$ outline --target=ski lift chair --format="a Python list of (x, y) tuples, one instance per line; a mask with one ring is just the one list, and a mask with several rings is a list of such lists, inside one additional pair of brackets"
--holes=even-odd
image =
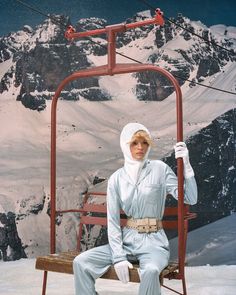
[[(128, 29), (152, 24), (159, 25), (163, 25), (164, 23), (161, 10), (157, 9), (156, 15), (153, 19), (127, 24), (119, 24), (105, 27), (104, 29), (100, 29), (84, 32), (77, 32), (71, 27), (67, 30), (66, 35), (67, 39), (72, 39), (106, 33), (108, 38), (108, 64), (101, 66), (87, 69), (76, 72), (72, 74), (63, 80), (58, 87), (52, 100), (51, 113), (51, 179), (50, 206), (51, 210), (50, 215), (50, 255), (37, 257), (36, 262), (36, 269), (44, 271), (42, 291), (42, 295), (46, 295), (47, 276), (49, 271), (64, 273), (73, 274), (73, 258), (78, 255), (81, 249), (81, 240), (84, 227), (97, 225), (106, 226), (107, 222), (106, 213), (106, 201), (100, 201), (96, 204), (94, 200), (98, 200), (106, 195), (104, 192), (89, 192), (85, 194), (82, 207), (78, 209), (60, 210), (56, 208), (56, 112), (58, 97), (65, 86), (70, 82), (79, 78), (130, 73), (145, 71), (154, 71), (159, 73), (166, 77), (173, 85), (176, 93), (177, 125), (177, 141), (183, 141), (182, 95), (180, 87), (175, 78), (166, 70), (150, 64), (116, 64), (115, 40), (117, 32), (123, 32)], [(178, 261), (170, 263), (162, 272), (160, 276), (160, 282), (162, 286), (180, 295), (187, 295), (185, 276), (185, 259), (188, 224), (189, 220), (195, 218), (197, 214), (189, 212), (189, 206), (184, 204), (183, 173), (183, 162), (181, 158), (177, 158), (177, 165), (178, 187), (178, 205), (175, 207), (167, 207), (164, 214), (163, 227), (166, 229), (177, 229), (178, 233)], [(58, 253), (56, 251), (56, 218), (58, 214), (63, 214), (68, 212), (77, 212), (80, 216), (80, 225), (79, 223), (77, 250)], [(170, 279), (182, 280), (182, 291), (180, 292), (169, 287), (164, 284), (165, 278)], [(138, 265), (134, 265), (134, 268), (129, 270), (131, 282), (139, 282)], [(113, 265), (101, 278), (118, 280)], [(126, 218), (121, 211), (121, 226), (125, 226), (126, 222)]]

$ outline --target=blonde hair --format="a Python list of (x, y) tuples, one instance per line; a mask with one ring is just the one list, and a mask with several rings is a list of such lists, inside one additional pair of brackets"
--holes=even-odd
[(134, 142), (136, 140), (142, 138), (146, 140), (149, 146), (152, 146), (153, 144), (153, 142), (150, 136), (147, 132), (143, 130), (138, 130), (140, 131), (135, 132), (131, 139), (130, 144)]

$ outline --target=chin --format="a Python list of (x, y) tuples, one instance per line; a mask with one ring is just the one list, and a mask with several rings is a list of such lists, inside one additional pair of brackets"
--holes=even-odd
[(141, 161), (145, 158), (143, 157), (136, 157), (137, 162), (138, 161)]

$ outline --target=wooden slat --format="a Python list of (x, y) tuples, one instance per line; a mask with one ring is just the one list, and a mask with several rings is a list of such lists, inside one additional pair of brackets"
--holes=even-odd
[[(129, 269), (130, 281), (131, 282), (136, 282), (136, 283), (140, 282), (139, 273), (138, 275), (138, 270), (139, 266), (134, 264), (133, 267), (133, 269)], [(107, 279), (118, 280), (118, 278), (116, 274), (115, 269), (112, 265), (108, 270), (101, 278)]]
[(85, 224), (90, 225), (88, 224), (95, 225), (101, 225), (106, 226), (107, 224), (107, 219), (106, 217), (102, 217), (86, 216), (81, 216), (81, 220), (79, 221), (83, 224)]
[[(102, 213), (106, 214), (107, 213), (107, 209), (106, 204), (95, 204), (88, 203), (84, 204), (83, 208), (82, 208), (76, 211), (85, 212), (98, 213)], [(166, 207), (164, 214), (165, 218), (167, 216), (178, 216), (178, 208), (176, 207)], [(186, 215), (189, 214), (188, 210), (185, 206), (184, 210), (184, 214)], [(121, 210), (120, 212), (121, 214), (125, 214), (124, 211)]]
[(59, 256), (61, 255), (55, 256), (50, 255), (48, 256), (42, 256), (37, 258), (36, 261), (36, 269), (47, 271), (57, 272), (62, 273), (73, 274), (73, 270), (72, 263), (73, 259), (66, 257), (68, 258)]
[[(178, 208), (177, 206), (175, 207), (166, 207), (164, 213), (165, 218), (167, 216), (178, 216)], [(184, 206), (184, 215), (188, 213), (188, 206)]]
[(107, 195), (108, 194), (101, 192), (89, 192), (86, 194), (90, 197), (92, 196), (103, 197)]
[(86, 203), (83, 207), (83, 211), (92, 212), (103, 213), (107, 213), (107, 210), (106, 205), (100, 204), (90, 204)]
[[(82, 208), (76, 211), (85, 212), (94, 212), (103, 213), (107, 213), (107, 208), (106, 204), (95, 204), (88, 203), (84, 204), (83, 208)], [(164, 216), (177, 216), (178, 214), (178, 208), (176, 207), (166, 207), (164, 212)], [(187, 214), (188, 212), (187, 208), (184, 208), (184, 214)], [(121, 214), (124, 214), (124, 211), (121, 210)]]
[[(98, 225), (107, 226), (107, 218), (105, 217), (84, 216), (81, 216), (81, 221), (79, 221), (83, 224), (90, 225)], [(177, 229), (178, 225), (178, 224), (177, 220), (166, 220), (162, 222), (163, 224), (163, 228), (168, 229)], [(127, 219), (121, 219), (120, 222), (121, 226), (125, 226), (127, 222)]]
[[(79, 251), (67, 251), (69, 252), (64, 252), (57, 254), (50, 254), (52, 255), (38, 257), (36, 260), (36, 264), (35, 268), (39, 270), (57, 272), (62, 273), (73, 274), (73, 261), (76, 256), (79, 255)], [(178, 268), (178, 264), (176, 263), (171, 263), (163, 270), (160, 276), (162, 278), (169, 275), (171, 272), (175, 272)], [(130, 274), (130, 281), (133, 282), (140, 282), (138, 271), (139, 266), (136, 264), (134, 264), (132, 269), (129, 270)], [(101, 278), (108, 279), (118, 280), (115, 270), (113, 266), (111, 266), (107, 272)]]
[[(107, 219), (106, 217), (102, 217), (86, 216), (81, 216), (81, 221), (80, 219), (81, 224), (92, 225), (98, 225), (107, 226)], [(120, 223), (123, 228), (127, 223), (127, 219), (120, 219)]]
[(164, 220), (163, 222), (162, 220), (163, 228), (165, 229), (169, 229), (169, 230), (173, 229), (177, 229), (178, 227), (178, 221), (176, 220)]

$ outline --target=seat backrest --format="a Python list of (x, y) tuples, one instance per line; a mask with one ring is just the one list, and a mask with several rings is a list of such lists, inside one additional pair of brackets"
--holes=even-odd
[[(107, 214), (106, 197), (106, 193), (89, 192), (85, 195), (83, 204), (81, 210), (80, 208), (81, 215), (79, 227), (77, 247), (79, 251), (81, 247), (81, 243), (83, 228), (84, 225), (94, 225), (107, 226)], [(164, 212), (163, 221), (162, 220), (164, 229), (171, 230), (178, 230), (178, 206), (174, 207), (166, 207)], [(121, 209), (120, 214), (120, 220), (121, 226), (125, 226), (127, 222), (127, 217)], [(184, 214), (186, 217), (189, 213), (189, 206), (184, 206)], [(95, 204), (94, 199), (97, 199)]]

